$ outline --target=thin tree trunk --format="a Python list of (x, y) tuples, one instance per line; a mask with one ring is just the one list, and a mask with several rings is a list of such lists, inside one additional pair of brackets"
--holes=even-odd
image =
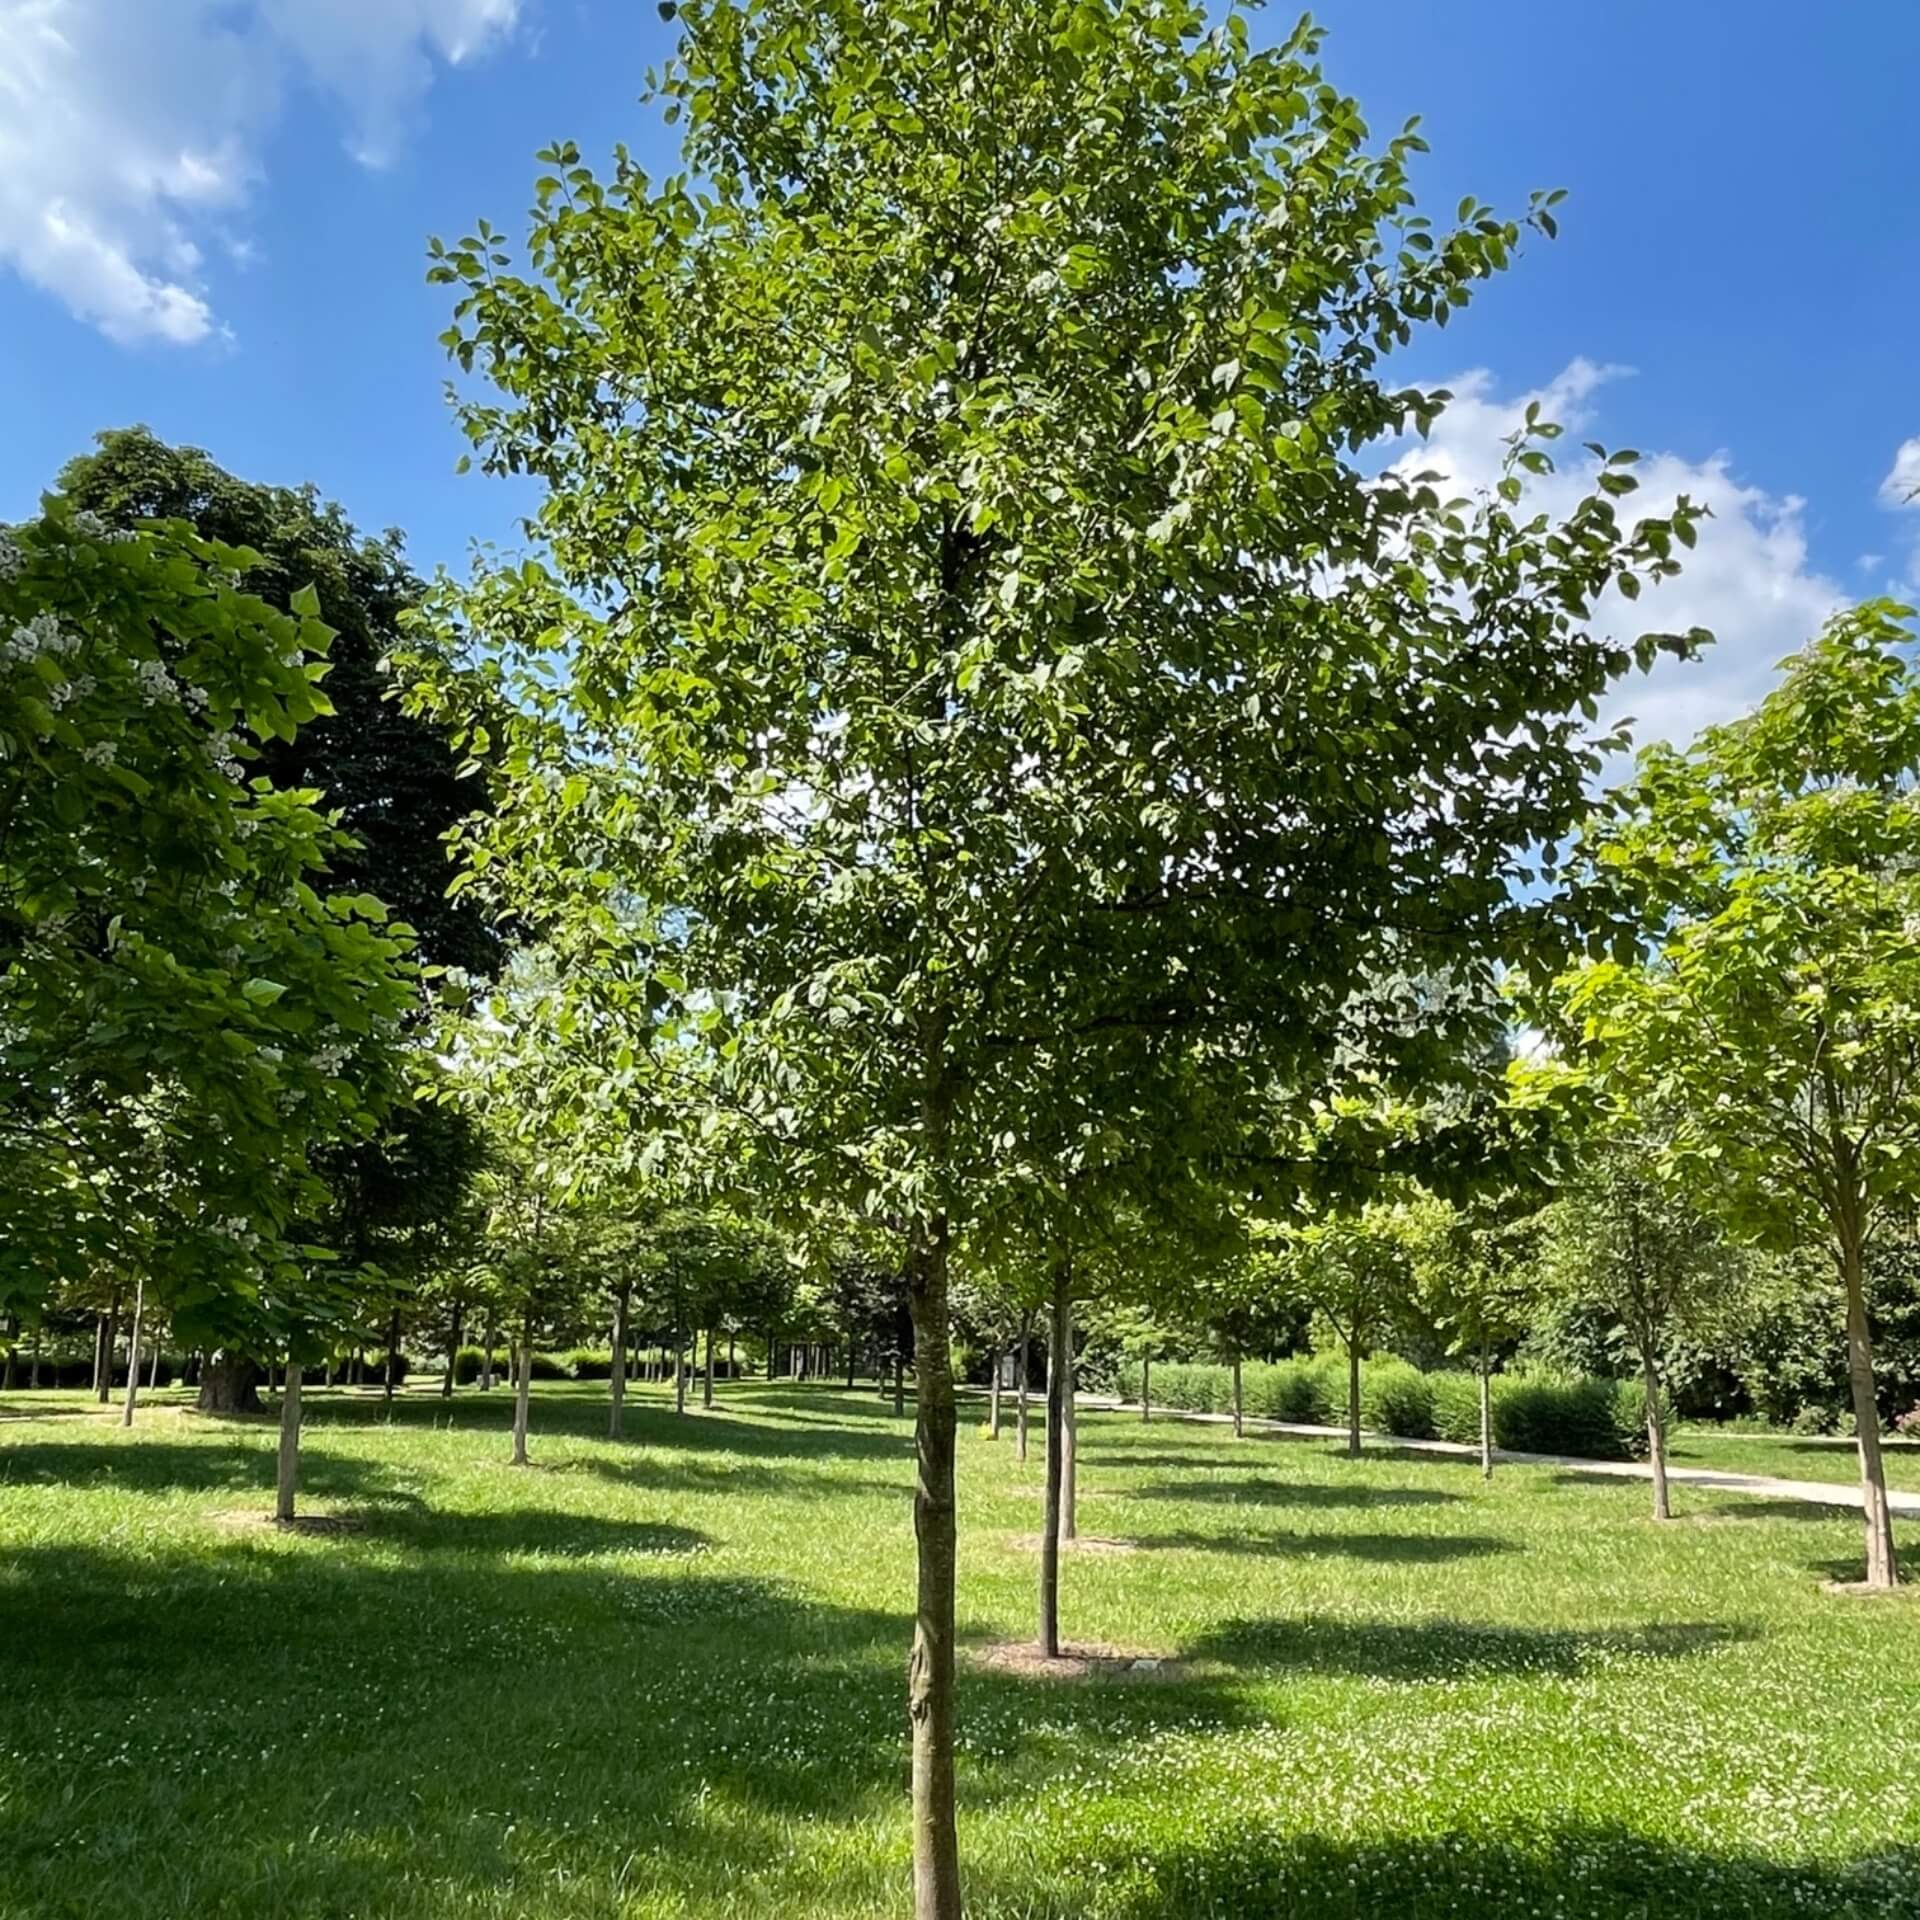
[(120, 1296), (117, 1292), (113, 1295), (104, 1330), (100, 1368), (96, 1384), (96, 1401), (105, 1406), (110, 1400), (119, 1328)]
[(778, 1327), (769, 1330), (767, 1338), (767, 1379), (770, 1384), (779, 1379), (777, 1355)]
[(850, 1330), (846, 1346), (846, 1387), (850, 1392), (856, 1385), (857, 1343)]
[(1077, 1418), (1070, 1266), (1057, 1282), (1056, 1328), (1062, 1384), (1061, 1537), (1069, 1542), (1077, 1538)]
[(715, 1338), (714, 1331), (711, 1326), (706, 1330), (705, 1347), (705, 1363), (702, 1396), (703, 1409), (711, 1410), (714, 1404), (715, 1366)]
[(40, 1329), (35, 1329), (30, 1348), (29, 1388), (37, 1390), (40, 1386), (41, 1342)]
[(158, 1389), (161, 1360), (161, 1340), (157, 1334), (152, 1342), (148, 1389), (153, 1392)]
[(618, 1439), (623, 1436), (626, 1360), (627, 1320), (629, 1290), (623, 1286), (615, 1291), (611, 1347), (609, 1423), (609, 1437)]
[(904, 1360), (901, 1352), (897, 1346), (893, 1356), (893, 1412), (896, 1417), (904, 1417)]
[(493, 1365), (495, 1345), (497, 1337), (497, 1321), (494, 1314), (489, 1313), (486, 1324), (479, 1388), (484, 1392), (492, 1390), (494, 1382), (494, 1370)]
[(291, 1522), (296, 1516), (299, 1447), (302, 1413), (302, 1367), (290, 1354), (285, 1368), (278, 1448), (276, 1486), (276, 1520), (280, 1523)]
[(1899, 1575), (1880, 1439), (1870, 1328), (1865, 1301), (1859, 1235), (1842, 1233), (1842, 1267), (1845, 1286), (1848, 1364), (1861, 1470), (1866, 1551), (1866, 1583), (1869, 1588), (1888, 1590), (1899, 1585)]
[(1349, 1341), (1348, 1418), (1348, 1436), (1347, 1451), (1350, 1457), (1358, 1458), (1361, 1453), (1361, 1408), (1360, 1393), (1361, 1363), (1357, 1338)]
[(136, 1280), (136, 1296), (129, 1333), (128, 1372), (121, 1423), (125, 1429), (133, 1425), (139, 1387), (140, 1338), (144, 1308), (144, 1274)]
[(1071, 1341), (1069, 1285), (1064, 1264), (1056, 1272), (1050, 1308), (1050, 1349), (1047, 1382), (1043, 1527), (1041, 1538), (1038, 1637), (1041, 1654), (1051, 1659), (1060, 1653), (1058, 1592), (1060, 1544), (1063, 1533), (1068, 1441), (1067, 1409), (1071, 1369), (1061, 1363)]
[(990, 1405), (989, 1438), (995, 1441), (999, 1440), (1001, 1428), (1001, 1376), (1003, 1368), (1003, 1351), (997, 1348), (992, 1355), (990, 1365)]
[(1491, 1481), (1494, 1470), (1490, 1376), (1490, 1359), (1485, 1342), (1480, 1347), (1478, 1388), (1481, 1465), (1483, 1478)]
[(16, 1388), (18, 1371), (17, 1337), (19, 1328), (18, 1317), (10, 1315), (7, 1328), (7, 1342), (5, 1352), (4, 1373), (0, 1375), (0, 1390), (11, 1391)]
[(961, 1920), (961, 1901), (954, 1791), (956, 1529), (955, 1486), (956, 1409), (950, 1359), (946, 1220), (936, 1218), (909, 1266), (909, 1286), (916, 1347), (916, 1457), (915, 1526), (917, 1573), (915, 1625), (908, 1672), (908, 1700), (912, 1739), (912, 1823), (916, 1920)]
[(95, 1339), (92, 1374), (89, 1387), (97, 1396), (102, 1376), (105, 1317), (103, 1312), (96, 1312)]
[(1150, 1355), (1143, 1355), (1142, 1369), (1141, 1419), (1143, 1424), (1150, 1422), (1151, 1409), (1150, 1388), (1150, 1378), (1151, 1360)]
[(464, 1322), (464, 1303), (456, 1299), (453, 1305), (446, 1367), (441, 1388), (442, 1397), (450, 1399), (453, 1393)]
[(1645, 1418), (1651, 1468), (1653, 1517), (1657, 1522), (1671, 1519), (1671, 1510), (1667, 1471), (1664, 1421), (1658, 1373), (1650, 1352), (1642, 1351), (1643, 1392), (1645, 1399)]
[(522, 1466), (529, 1464), (528, 1439), (531, 1363), (531, 1326), (523, 1326), (512, 1356), (515, 1368), (515, 1397), (512, 1434), (512, 1464)]
[(1235, 1350), (1231, 1361), (1232, 1410), (1235, 1438), (1244, 1438), (1244, 1410), (1242, 1364), (1240, 1354)]
[(673, 1358), (675, 1389), (675, 1408), (677, 1413), (684, 1413), (686, 1392), (685, 1335), (683, 1330), (676, 1326), (673, 1337)]
[(1024, 1464), (1028, 1458), (1030, 1384), (1030, 1344), (1032, 1313), (1030, 1309), (1022, 1313), (1019, 1347), (1019, 1368), (1017, 1386), (1017, 1460)]
[(383, 1403), (390, 1417), (397, 1381), (397, 1374), (401, 1358), (399, 1350), (400, 1334), (400, 1313), (396, 1310), (390, 1315), (383, 1381)]

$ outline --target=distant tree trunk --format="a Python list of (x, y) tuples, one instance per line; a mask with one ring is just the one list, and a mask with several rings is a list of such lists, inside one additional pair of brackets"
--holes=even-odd
[(1869, 1319), (1865, 1302), (1860, 1237), (1850, 1216), (1842, 1222), (1842, 1274), (1845, 1290), (1848, 1364), (1861, 1470), (1866, 1547), (1866, 1585), (1872, 1589), (1891, 1589), (1900, 1583), (1880, 1438)]
[(705, 1345), (705, 1363), (703, 1387), (703, 1408), (710, 1411), (714, 1404), (715, 1364), (715, 1331), (710, 1327), (706, 1330)]
[(615, 1290), (611, 1347), (609, 1437), (616, 1439), (623, 1437), (624, 1405), (626, 1378), (626, 1350), (629, 1289), (623, 1286)]
[(106, 1317), (103, 1312), (96, 1312), (95, 1337), (92, 1375), (89, 1388), (98, 1396), (100, 1389), (105, 1364), (103, 1355), (105, 1339)]
[(112, 1298), (103, 1336), (101, 1363), (96, 1385), (96, 1401), (105, 1406), (110, 1402), (119, 1330), (120, 1294), (116, 1291)]
[(151, 1344), (151, 1355), (148, 1386), (150, 1391), (158, 1390), (161, 1360), (161, 1339), (157, 1333)]
[(30, 1360), (29, 1383), (30, 1388), (36, 1390), (40, 1388), (41, 1336), (40, 1330), (36, 1328), (32, 1338), (30, 1349)]
[(383, 1384), (383, 1404), (390, 1414), (397, 1382), (398, 1369), (401, 1363), (400, 1346), (400, 1316), (397, 1309), (391, 1313), (388, 1325)]
[(1358, 1458), (1361, 1453), (1361, 1405), (1360, 1394), (1361, 1364), (1358, 1340), (1356, 1338), (1348, 1342), (1348, 1438), (1347, 1451), (1350, 1457)]
[(1479, 1355), (1478, 1384), (1481, 1463), (1483, 1478), (1490, 1481), (1494, 1473), (1493, 1439), (1490, 1375), (1490, 1358), (1486, 1344), (1482, 1342)]
[(1048, 1658), (1058, 1657), (1060, 1651), (1058, 1590), (1060, 1546), (1064, 1531), (1069, 1440), (1068, 1414), (1071, 1368), (1062, 1362), (1071, 1345), (1071, 1328), (1068, 1272), (1064, 1263), (1056, 1271), (1050, 1309), (1050, 1348), (1047, 1381), (1043, 1528), (1041, 1537), (1038, 1639), (1041, 1653)]
[(259, 1369), (251, 1360), (221, 1349), (212, 1354), (202, 1370), (197, 1403), (198, 1411), (212, 1413), (254, 1413), (262, 1410), (258, 1391)]
[(356, 1389), (364, 1383), (364, 1349), (357, 1345), (350, 1355), (348, 1384)]
[(846, 1346), (846, 1387), (850, 1391), (855, 1387), (856, 1359), (857, 1349), (855, 1339), (850, 1329)]
[(1017, 1459), (1024, 1464), (1028, 1458), (1030, 1382), (1030, 1343), (1032, 1314), (1030, 1309), (1022, 1313), (1020, 1333), (1017, 1390)]
[(334, 1386), (337, 1369), (337, 1356), (330, 1352), (327, 1358), (324, 1373), (323, 1384), (328, 1390)]
[(777, 1381), (779, 1377), (778, 1368), (778, 1327), (769, 1329), (767, 1340), (767, 1378), (770, 1383)]
[(1077, 1414), (1070, 1268), (1064, 1268), (1056, 1286), (1059, 1297), (1056, 1302), (1056, 1337), (1060, 1340), (1058, 1368), (1062, 1376), (1062, 1387), (1061, 1538), (1071, 1541), (1077, 1538)]
[(463, 1332), (464, 1302), (457, 1299), (453, 1302), (446, 1367), (442, 1382), (441, 1393), (443, 1398), (452, 1398)]
[[(124, 1429), (133, 1425), (139, 1387), (140, 1340), (144, 1307), (144, 1274), (136, 1280), (136, 1296), (129, 1333), (128, 1372), (121, 1423)], [(8, 1367), (11, 1373), (11, 1356)]]
[(676, 1326), (673, 1335), (673, 1359), (675, 1387), (675, 1409), (677, 1413), (684, 1413), (686, 1396), (685, 1331)]
[(1232, 1354), (1231, 1365), (1232, 1411), (1235, 1438), (1244, 1438), (1244, 1410), (1242, 1364), (1241, 1357), (1237, 1350)]
[(497, 1317), (491, 1310), (486, 1319), (484, 1345), (479, 1386), (483, 1392), (492, 1390), (494, 1382), (494, 1354), (497, 1337)]
[(1652, 1482), (1653, 1517), (1657, 1522), (1671, 1519), (1671, 1511), (1667, 1471), (1665, 1430), (1658, 1372), (1650, 1349), (1642, 1349), (1642, 1377)]
[(1149, 1423), (1151, 1414), (1150, 1379), (1151, 1359), (1150, 1355), (1143, 1355), (1142, 1367), (1141, 1419), (1143, 1424)]
[(276, 1484), (276, 1521), (283, 1524), (293, 1521), (296, 1516), (299, 1448), (301, 1430), (303, 1369), (291, 1353), (286, 1363), (281, 1401)]
[(896, 1417), (904, 1417), (904, 1360), (900, 1349), (896, 1346), (893, 1357), (893, 1412)]
[(18, 1363), (17, 1348), (18, 1316), (9, 1316), (7, 1328), (7, 1343), (5, 1353), (4, 1372), (0, 1374), (0, 1390), (13, 1391), (17, 1383)]
[(730, 1332), (727, 1347), (726, 1370), (725, 1376), (731, 1384), (737, 1377), (736, 1364), (736, 1336)]
[(1001, 1376), (1003, 1368), (1003, 1350), (995, 1349), (991, 1357), (990, 1368), (990, 1407), (989, 1438), (996, 1441), (1000, 1438), (1001, 1427)]
[(532, 1339), (530, 1323), (524, 1323), (513, 1351), (515, 1367), (515, 1397), (512, 1434), (512, 1465), (523, 1466), (529, 1464), (528, 1439)]

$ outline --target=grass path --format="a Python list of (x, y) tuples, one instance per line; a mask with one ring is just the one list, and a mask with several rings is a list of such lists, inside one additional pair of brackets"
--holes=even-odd
[[(389, 1425), (375, 1395), (313, 1394), (308, 1506), (352, 1530), (289, 1535), (262, 1524), (272, 1481), (272, 1423), (213, 1421), (160, 1405), (129, 1436), (69, 1397), (0, 1397), (0, 1915), (320, 1920), (676, 1920), (777, 1915), (874, 1920), (906, 1909), (903, 1677), (912, 1563), (909, 1432), (870, 1391), (740, 1387), (710, 1416), (641, 1394), (626, 1443), (607, 1442), (599, 1391), (559, 1385), (535, 1392), (533, 1469), (508, 1468), (506, 1396), (403, 1394)], [(1378, 1451), (1349, 1463), (1329, 1444), (1085, 1413), (1081, 1528), (1122, 1548), (1071, 1555), (1064, 1577), (1068, 1637), (1177, 1659), (1147, 1678), (1057, 1682), (983, 1664), (988, 1647), (1030, 1634), (1041, 1465), (972, 1429), (961, 1436), (962, 1838), (975, 1920), (1429, 1920), (1496, 1913), (1598, 1920), (1920, 1917), (1920, 1602), (1829, 1595), (1821, 1581), (1858, 1570), (1856, 1518), (1687, 1489), (1678, 1521), (1656, 1529), (1638, 1486), (1534, 1467), (1503, 1468), (1489, 1489), (1467, 1461)]]

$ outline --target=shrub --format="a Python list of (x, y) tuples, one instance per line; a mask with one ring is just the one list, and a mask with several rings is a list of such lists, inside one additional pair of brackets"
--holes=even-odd
[(612, 1372), (612, 1355), (610, 1349), (576, 1348), (562, 1358), (562, 1362), (571, 1378), (578, 1381), (610, 1380)]
[(1493, 1402), (1495, 1444), (1507, 1450), (1598, 1459), (1626, 1459), (1644, 1450), (1644, 1427), (1622, 1418), (1631, 1403), (1622, 1396), (1621, 1383), (1589, 1378), (1563, 1379), (1545, 1375), (1508, 1380)]
[(1329, 1415), (1323, 1380), (1311, 1364), (1297, 1359), (1273, 1364), (1261, 1364), (1248, 1369), (1245, 1392), (1247, 1414), (1291, 1424), (1325, 1425)]
[(1390, 1356), (1363, 1363), (1361, 1383), (1362, 1424), (1371, 1429), (1407, 1439), (1428, 1439), (1434, 1436), (1434, 1402), (1429, 1378), (1404, 1361)]
[(1789, 1424), (1789, 1431), (1797, 1435), (1818, 1436), (1830, 1436), (1838, 1431), (1839, 1417), (1836, 1408), (1809, 1402), (1796, 1411)]
[[(1479, 1383), (1477, 1375), (1454, 1370), (1428, 1375), (1433, 1433), (1436, 1438), (1462, 1445), (1478, 1446), (1480, 1441), (1480, 1416)], [(1497, 1395), (1504, 1383), (1504, 1376), (1497, 1376), (1492, 1384)]]

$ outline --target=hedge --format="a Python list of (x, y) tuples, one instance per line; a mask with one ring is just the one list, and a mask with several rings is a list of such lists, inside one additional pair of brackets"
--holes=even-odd
[[(1492, 1382), (1494, 1440), (1502, 1449), (1600, 1459), (1624, 1459), (1645, 1454), (1644, 1398), (1638, 1383), (1537, 1374), (1495, 1375)], [(1476, 1376), (1462, 1372), (1425, 1373), (1390, 1355), (1365, 1362), (1361, 1370), (1361, 1423), (1366, 1429), (1408, 1439), (1436, 1438), (1473, 1446), (1479, 1441), (1479, 1402)], [(1341, 1355), (1272, 1363), (1249, 1362), (1242, 1368), (1243, 1408), (1248, 1417), (1340, 1429), (1347, 1421), (1347, 1363)], [(1216, 1364), (1164, 1363), (1151, 1370), (1152, 1403), (1169, 1411), (1228, 1413), (1232, 1407), (1231, 1367)], [(1137, 1366), (1126, 1369), (1119, 1384), (1125, 1397), (1138, 1402), (1141, 1378)]]

